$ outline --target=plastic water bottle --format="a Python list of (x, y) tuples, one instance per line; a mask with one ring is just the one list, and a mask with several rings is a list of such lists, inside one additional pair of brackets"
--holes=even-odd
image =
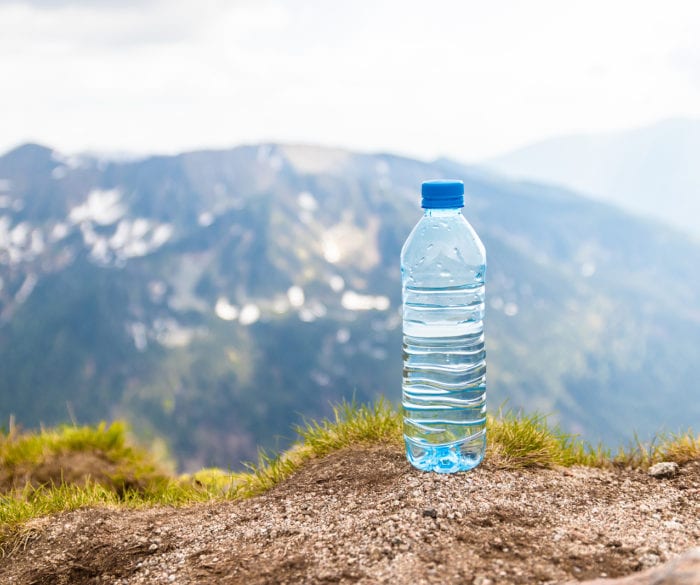
[(422, 183), (422, 205), (425, 213), (405, 242), (401, 254), (403, 313), (403, 383), (402, 388), (403, 428), (407, 458), (412, 465), (422, 470), (449, 473), (472, 469), (483, 460), (486, 442), (486, 365), (484, 339), (485, 279), (486, 260), (484, 247), (476, 233), (461, 213), (464, 202), (464, 184), (455, 180), (436, 180)]

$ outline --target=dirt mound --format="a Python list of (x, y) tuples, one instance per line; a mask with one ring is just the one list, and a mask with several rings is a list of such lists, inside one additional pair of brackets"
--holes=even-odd
[(0, 468), (0, 493), (5, 493), (15, 489), (21, 489), (27, 484), (37, 487), (41, 485), (59, 485), (63, 483), (71, 483), (79, 485), (85, 485), (86, 481), (91, 480), (106, 485), (111, 485), (111, 479), (118, 471), (117, 466), (100, 452), (69, 452), (61, 454), (56, 454), (36, 464), (24, 464), (11, 468)]
[(48, 456), (41, 462), (30, 464), (23, 464), (10, 468), (0, 468), (0, 493), (6, 493), (14, 489), (22, 489), (26, 484), (34, 487), (67, 484), (85, 485), (89, 481), (98, 483), (120, 494), (130, 490), (141, 490), (150, 482), (161, 478), (158, 474), (152, 473), (138, 477), (126, 466), (121, 462), (115, 462), (102, 451), (69, 451)]
[(8, 544), (5, 557), (0, 562), (0, 582), (16, 584), (151, 583), (239, 583), (247, 585), (283, 583), (469, 583), (480, 585), (507, 583), (550, 583), (628, 575), (657, 565), (700, 543), (700, 461), (684, 464), (673, 479), (656, 479), (639, 470), (568, 469), (516, 471), (497, 470), (487, 463), (470, 473), (447, 476), (421, 473), (410, 468), (396, 446), (348, 449), (309, 463), (288, 480), (262, 496), (245, 501), (217, 503), (180, 508), (154, 508), (142, 510), (91, 509), (33, 521), (16, 541)]

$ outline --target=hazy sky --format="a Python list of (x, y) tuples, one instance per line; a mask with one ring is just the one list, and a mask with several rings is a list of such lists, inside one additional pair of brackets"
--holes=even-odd
[(146, 152), (169, 152), (261, 141), (293, 141), (397, 152), (427, 158), (445, 154), (463, 160), (476, 160), (550, 135), (631, 127), (678, 115), (700, 118), (700, 1), (557, 0), (428, 1), (390, 0), (34, 0), (0, 1), (0, 152), (31, 139), (68, 152), (87, 150)]

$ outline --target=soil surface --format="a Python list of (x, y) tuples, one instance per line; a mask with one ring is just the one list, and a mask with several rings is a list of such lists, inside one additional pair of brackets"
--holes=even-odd
[(481, 585), (513, 583), (555, 583), (625, 576), (656, 566), (700, 544), (700, 460), (682, 465), (674, 478), (657, 479), (640, 470), (606, 470), (583, 468), (507, 471), (494, 468), (487, 462), (472, 472), (446, 476), (413, 471), (395, 445), (344, 450), (308, 463), (292, 477), (262, 496), (243, 501), (203, 504), (180, 508), (154, 508), (142, 510), (88, 509), (32, 521), (15, 541), (6, 544), (5, 557), (0, 559), (0, 584), (172, 583), (271, 584), (298, 583), (389, 583), (393, 584), (458, 583)]

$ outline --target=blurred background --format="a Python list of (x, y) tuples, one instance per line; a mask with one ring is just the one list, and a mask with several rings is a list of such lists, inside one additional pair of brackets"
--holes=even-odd
[(0, 0), (0, 426), (12, 419), (26, 428), (124, 418), (140, 438), (169, 455), (183, 471), (210, 465), (235, 468), (262, 448), (283, 449), (294, 439), (293, 424), (327, 414), (340, 399), (399, 399), (401, 378), (400, 246), (419, 217), (420, 181), (441, 176), (465, 180), (466, 215), (484, 240), (488, 254), (487, 333), (490, 405), (539, 410), (588, 441), (612, 444), (700, 426), (700, 85), (700, 10), (695, 2), (527, 2), (251, 0)]

